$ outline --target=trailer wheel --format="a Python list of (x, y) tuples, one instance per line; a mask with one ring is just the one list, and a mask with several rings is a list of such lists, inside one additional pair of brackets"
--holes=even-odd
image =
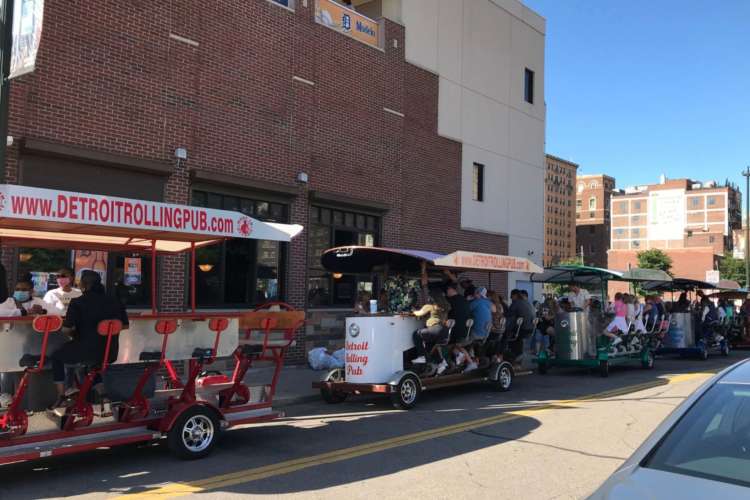
[(185, 460), (191, 460), (205, 457), (211, 452), (216, 443), (220, 427), (217, 417), (211, 409), (198, 405), (190, 408), (181, 414), (168, 434), (167, 442), (169, 448), (176, 457)]
[(642, 367), (646, 369), (654, 369), (655, 357), (653, 352), (649, 350), (645, 355), (642, 360)]
[[(348, 394), (343, 392), (332, 390), (325, 387), (321, 387), (320, 391), (322, 399), (329, 404), (337, 404), (346, 400)], [(330, 372), (323, 381), (330, 382), (344, 382), (344, 373), (343, 369), (335, 369)]]
[(421, 391), (421, 384), (417, 377), (408, 373), (402, 377), (391, 395), (391, 400), (394, 407), (398, 409), (410, 409), (415, 406), (419, 398)]
[(493, 368), (492, 381), (494, 389), (500, 392), (506, 392), (510, 390), (513, 382), (514, 376), (512, 365), (506, 362), (504, 362)]
[(601, 377), (605, 377), (605, 378), (609, 376), (609, 365), (608, 361), (604, 360), (601, 360), (599, 366), (599, 373)]

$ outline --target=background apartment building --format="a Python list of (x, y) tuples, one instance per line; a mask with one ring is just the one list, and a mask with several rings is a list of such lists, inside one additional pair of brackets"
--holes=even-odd
[[(117, 2), (77, 2), (45, 1), (45, 24), (35, 72), (12, 81), (9, 134), (15, 138), (8, 154), (5, 183), (238, 210), (262, 220), (302, 224), (306, 230), (290, 244), (234, 240), (198, 251), (198, 308), (247, 309), (265, 300), (280, 299), (307, 310), (308, 322), (290, 356), (301, 361), (310, 347), (343, 340), (343, 322), (360, 290), (378, 291), (377, 278), (369, 275), (332, 275), (320, 267), (320, 252), (336, 245), (366, 244), (449, 252), (462, 249), (530, 257), (540, 265), (543, 253), (544, 103), (544, 20), (515, 0), (355, 1), (355, 11), (328, 0), (233, 0), (132, 3), (126, 10)], [(157, 259), (160, 310), (179, 310), (185, 307), (189, 264), (182, 256), (164, 256)], [(45, 264), (54, 270), (69, 261), (70, 252), (63, 251), (27, 258), (25, 268)], [(105, 257), (109, 288), (122, 270), (124, 255), (111, 253)], [(149, 302), (148, 286), (133, 286), (128, 295), (129, 307), (140, 308)], [(503, 293), (524, 276), (494, 274), (491, 285)], [(10, 280), (21, 270), (16, 253), (3, 253)], [(149, 256), (143, 256), (143, 283), (150, 281)], [(187, 149), (187, 161), (175, 159), (176, 148)]]
[(547, 266), (556, 264), (562, 261), (574, 258), (576, 254), (576, 226), (575, 209), (576, 197), (575, 193), (576, 185), (576, 175), (578, 164), (547, 154), (546, 159), (545, 194), (545, 242), (544, 265)]
[(578, 175), (576, 187), (576, 254), (583, 259), (584, 264), (600, 267), (607, 267), (607, 253), (610, 243), (610, 200), (615, 187), (615, 178), (602, 174), (594, 174), (590, 175)]
[(728, 184), (721, 186), (714, 181), (701, 183), (686, 179), (667, 180), (662, 178), (661, 183), (630, 188), (614, 194), (611, 200), (612, 228), (611, 233), (611, 249), (609, 253), (609, 267), (616, 269), (627, 269), (628, 265), (636, 265), (638, 251), (655, 248), (665, 251), (673, 259), (673, 271), (676, 275), (703, 280), (707, 279), (706, 271), (716, 269), (717, 259), (733, 249), (733, 231), (741, 228), (741, 195), (736, 186)]

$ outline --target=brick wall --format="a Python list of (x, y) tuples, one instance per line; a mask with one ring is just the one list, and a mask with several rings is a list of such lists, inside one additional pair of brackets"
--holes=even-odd
[[(175, 169), (165, 185), (165, 202), (189, 203), (189, 170), (203, 170), (293, 186), (299, 191), (290, 207), (290, 222), (307, 226), (310, 190), (384, 203), (390, 207), (382, 222), (384, 244), (449, 252), (460, 248), (506, 254), (507, 237), (460, 230), (460, 144), (437, 135), (438, 77), (404, 62), (404, 27), (385, 22), (385, 50), (371, 48), (313, 22), (313, 1), (291, 12), (264, 0), (129, 2), (127, 9), (114, 0), (94, 2), (48, 0), (45, 4), (45, 26), (36, 72), (12, 82), (10, 134), (18, 140), (34, 138), (139, 158), (169, 162)], [(165, 310), (180, 310), (187, 303), (185, 257), (160, 257), (160, 307)], [(287, 300), (298, 308), (306, 305), (307, 244), (305, 232), (289, 246), (286, 279)], [(16, 182), (18, 151), (14, 146), (8, 158), (7, 182)], [(307, 346), (303, 331), (291, 359), (301, 360)], [(189, 159), (179, 166), (172, 155), (177, 147), (187, 147)], [(309, 185), (296, 183), (296, 174), (302, 171), (309, 173)], [(507, 278), (497, 274), (492, 281), (504, 293)], [(294, 76), (314, 82), (310, 85), (294, 80)], [(185, 44), (171, 34), (196, 42)], [(384, 111), (383, 107), (402, 113), (404, 117)], [(328, 334), (344, 336), (336, 328)]]

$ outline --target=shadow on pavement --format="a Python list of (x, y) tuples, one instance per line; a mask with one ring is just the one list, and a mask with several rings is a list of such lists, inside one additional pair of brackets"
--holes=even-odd
[[(537, 406), (567, 408), (554, 403), (599, 394), (609, 397), (623, 396), (630, 392), (668, 384), (665, 375), (718, 370), (746, 356), (741, 352), (729, 359), (711, 360), (707, 362), (680, 360), (660, 362), (654, 370), (623, 368), (613, 371), (608, 378), (563, 369), (544, 376), (533, 375), (516, 378), (513, 390), (506, 393), (493, 392), (480, 385), (453, 388), (424, 393), (418, 407), (411, 411), (394, 411), (387, 399), (358, 397), (339, 405), (316, 403), (288, 407), (289, 418), (265, 425), (228, 431), (212, 456), (197, 462), (181, 462), (171, 457), (163, 443), (123, 447), (0, 467), (0, 479), (3, 485), (2, 499), (143, 492), (166, 483), (197, 481), (217, 475), (237, 472), (248, 480), (230, 487), (218, 485), (209, 491), (275, 494), (311, 491), (388, 475), (524, 438), (542, 424), (528, 414), (507, 416), (514, 411), (527, 410)], [(414, 442), (413, 434), (495, 417), (500, 419), (479, 427), (461, 429)], [(271, 478), (256, 480), (258, 467), (275, 467), (293, 460), (304, 460), (307, 465), (300, 470), (279, 471)], [(361, 455), (351, 452), (351, 448), (400, 441), (391, 447), (374, 448)], [(343, 458), (329, 461), (331, 453), (341, 453)]]

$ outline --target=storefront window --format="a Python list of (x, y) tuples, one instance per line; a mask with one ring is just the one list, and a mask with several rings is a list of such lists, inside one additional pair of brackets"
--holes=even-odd
[(375, 287), (374, 277), (369, 275), (339, 274), (330, 273), (323, 269), (321, 262), (322, 253), (332, 247), (356, 245), (361, 246), (377, 246), (379, 239), (380, 219), (375, 216), (343, 210), (312, 206), (310, 216), (309, 239), (309, 263), (308, 302), (311, 307), (352, 307), (359, 291), (366, 291), (372, 294)]
[[(199, 307), (223, 307), (256, 305), (283, 297), (282, 284), (283, 271), (282, 266), (285, 245), (275, 241), (236, 239), (231, 239), (224, 243), (202, 247), (196, 250), (196, 302)], [(288, 209), (284, 204), (207, 192), (195, 190), (193, 194), (193, 205), (221, 209), (238, 211), (263, 221), (276, 222), (288, 222)]]
[(108, 292), (117, 298), (125, 305), (131, 307), (149, 307), (151, 299), (150, 281), (151, 277), (151, 255), (127, 252), (109, 252), (92, 250), (42, 249), (20, 248), (18, 253), (17, 280), (30, 278), (34, 285), (34, 294), (41, 297), (49, 290), (57, 287), (56, 276), (61, 267), (71, 267), (78, 277), (85, 270), (93, 270), (99, 273)]

